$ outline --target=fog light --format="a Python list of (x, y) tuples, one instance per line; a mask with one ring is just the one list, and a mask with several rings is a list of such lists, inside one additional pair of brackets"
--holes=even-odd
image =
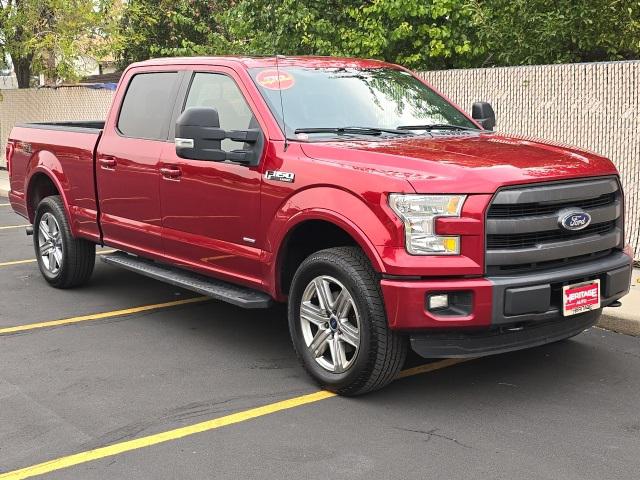
[(449, 298), (448, 294), (436, 294), (428, 296), (428, 309), (430, 310), (445, 309), (449, 307)]

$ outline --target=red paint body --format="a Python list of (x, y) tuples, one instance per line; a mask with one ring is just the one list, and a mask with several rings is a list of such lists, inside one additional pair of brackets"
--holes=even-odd
[[(8, 150), (11, 184), (10, 200), (15, 210), (33, 221), (30, 187), (39, 174), (50, 178), (64, 199), (74, 235), (153, 259), (158, 259), (264, 291), (281, 301), (286, 298), (279, 283), (282, 248), (289, 232), (297, 225), (308, 220), (326, 220), (346, 231), (369, 257), (375, 270), (395, 278), (382, 280), (382, 289), (391, 327), (401, 329), (483, 326), (490, 324), (491, 288), (484, 275), (484, 216), (491, 197), (500, 186), (618, 174), (612, 163), (603, 157), (575, 149), (499, 135), (432, 138), (426, 136), (365, 141), (290, 142), (285, 152), (283, 133), (249, 75), (247, 68), (274, 67), (274, 59), (230, 58), (156, 59), (129, 67), (122, 77), (102, 134), (17, 127), (12, 130)], [(130, 78), (140, 72), (177, 70), (225, 73), (235, 80), (266, 137), (260, 164), (255, 167), (177, 158), (173, 142), (125, 138), (115, 130), (120, 106)], [(437, 233), (462, 235), (460, 256), (413, 256), (405, 252), (403, 226), (386, 202), (389, 193), (467, 193), (461, 218), (438, 219)], [(424, 293), (444, 288), (474, 291), (474, 314), (452, 321), (431, 316), (424, 309)], [(328, 58), (286, 58), (279, 65), (312, 66), (399, 67), (376, 61)], [(264, 180), (265, 170), (277, 170), (295, 173), (295, 183)], [(402, 276), (422, 277), (420, 281), (402, 280)], [(166, 175), (166, 171), (179, 171), (178, 179)], [(255, 238), (255, 243), (247, 244), (243, 237)]]

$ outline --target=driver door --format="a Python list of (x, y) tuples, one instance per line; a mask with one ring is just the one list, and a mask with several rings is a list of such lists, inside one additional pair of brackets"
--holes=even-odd
[[(253, 286), (261, 285), (261, 268), (260, 259), (262, 243), (259, 233), (261, 173), (258, 166), (249, 167), (235, 163), (185, 159), (177, 156), (174, 143), (167, 143), (161, 154), (160, 169), (160, 188), (163, 248), (166, 257), (185, 267)], [(245, 130), (249, 128), (260, 128), (237, 78), (232, 70), (220, 67), (207, 70), (188, 73), (185, 80), (189, 83), (182, 104), (177, 107), (177, 115), (187, 108), (199, 106), (217, 108), (221, 127), (226, 130)], [(228, 151), (246, 148), (244, 144), (223, 139), (222, 149)]]

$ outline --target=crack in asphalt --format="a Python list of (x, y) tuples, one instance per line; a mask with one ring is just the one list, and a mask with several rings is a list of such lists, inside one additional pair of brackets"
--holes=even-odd
[(399, 427), (394, 427), (395, 429), (408, 432), (422, 434), (427, 436), (424, 442), (428, 442), (434, 437), (440, 438), (454, 443), (464, 448), (470, 449), (474, 448), (472, 446), (465, 444), (454, 438), (440, 433), (435, 433), (440, 429), (436, 428), (429, 430), (414, 429)]

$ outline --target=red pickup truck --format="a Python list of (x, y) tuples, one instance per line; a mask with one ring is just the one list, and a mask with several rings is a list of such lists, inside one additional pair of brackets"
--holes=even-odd
[(53, 287), (68, 288), (87, 283), (94, 267), (96, 243), (119, 251), (101, 257), (104, 261), (247, 308), (265, 308), (274, 302), (288, 302), (289, 325), (294, 348), (309, 374), (324, 387), (349, 396), (374, 390), (390, 382), (401, 368), (409, 348), (428, 358), (482, 356), (568, 339), (595, 324), (604, 306), (614, 306), (629, 291), (632, 257), (624, 242), (624, 199), (618, 174), (610, 160), (581, 150), (493, 133), (496, 118), (489, 103), (477, 102), (469, 116), (407, 69), (380, 61), (321, 57), (153, 59), (129, 66), (122, 78), (106, 121), (25, 124), (14, 127), (7, 148), (13, 209), (29, 220), (40, 272)]

